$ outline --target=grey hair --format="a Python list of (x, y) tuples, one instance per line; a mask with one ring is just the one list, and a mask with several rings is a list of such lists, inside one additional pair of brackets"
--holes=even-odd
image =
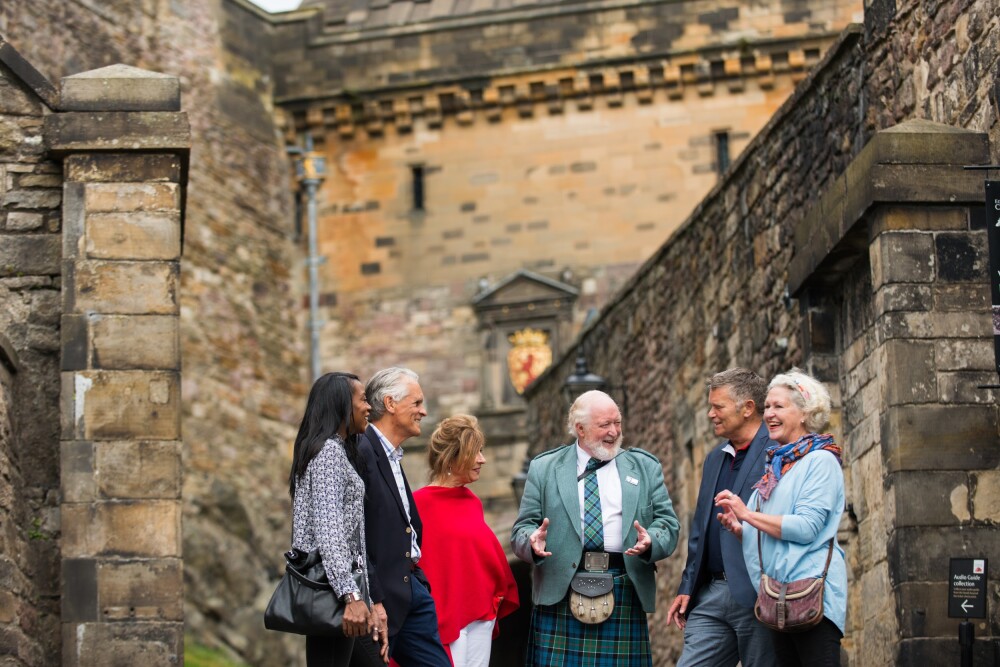
[(580, 395), (573, 403), (569, 411), (566, 424), (566, 428), (569, 435), (577, 438), (576, 425), (589, 422), (592, 407), (595, 401), (602, 397), (614, 403), (614, 401), (607, 393), (597, 390), (590, 390)]
[(707, 382), (710, 391), (724, 387), (728, 388), (731, 397), (737, 404), (741, 404), (749, 400), (753, 401), (758, 415), (762, 415), (767, 391), (766, 381), (754, 372), (746, 368), (736, 367), (715, 374)]
[(415, 372), (409, 369), (401, 367), (390, 367), (376, 373), (368, 381), (365, 391), (367, 400), (371, 407), (368, 418), (369, 423), (374, 423), (383, 417), (386, 412), (384, 400), (387, 396), (398, 402), (406, 397), (409, 381), (419, 382), (419, 377)]
[(811, 376), (794, 367), (787, 372), (776, 375), (768, 385), (768, 390), (778, 387), (786, 388), (795, 403), (804, 414), (805, 418), (804, 425), (809, 432), (817, 432), (828, 424), (831, 410), (831, 399), (829, 393), (823, 384)]

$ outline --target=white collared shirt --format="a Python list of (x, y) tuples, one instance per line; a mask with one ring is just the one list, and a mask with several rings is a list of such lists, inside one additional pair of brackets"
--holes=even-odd
[(372, 429), (376, 432), (390, 464), (396, 484), (397, 489), (402, 502), (411, 531), (411, 558), (414, 563), (419, 561), (421, 553), (417, 540), (417, 531), (413, 527), (410, 512), (410, 506), (405, 487), (403, 473), (400, 462), (393, 455), (396, 449), (374, 425), (371, 425)]
[[(597, 470), (597, 477), (602, 511), (605, 551), (610, 552), (624, 552), (622, 517), (622, 496), (621, 481), (618, 473), (616, 460), (612, 460)], [(577, 476), (583, 473), (592, 456), (576, 443), (577, 461)], [(578, 493), (580, 509), (580, 524), (582, 529), (584, 517), (584, 488), (585, 480), (581, 479), (578, 483)]]

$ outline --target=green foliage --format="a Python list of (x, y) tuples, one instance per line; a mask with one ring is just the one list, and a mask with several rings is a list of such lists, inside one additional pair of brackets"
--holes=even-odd
[(28, 536), (29, 540), (47, 540), (51, 538), (42, 530), (42, 518), (35, 516), (31, 522), (31, 526), (28, 531)]
[(207, 647), (196, 642), (189, 636), (185, 637), (184, 660), (184, 667), (248, 667), (245, 663), (234, 661), (221, 650)]

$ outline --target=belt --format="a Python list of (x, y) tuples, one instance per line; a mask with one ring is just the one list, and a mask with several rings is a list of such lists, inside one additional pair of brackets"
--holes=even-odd
[(723, 572), (716, 572), (710, 573), (710, 578), (714, 580), (723, 580), (723, 581), (727, 580), (726, 572), (722, 571)]
[(612, 569), (624, 569), (624, 555), (619, 552), (584, 552), (580, 570), (581, 569), (588, 572), (603, 572)]

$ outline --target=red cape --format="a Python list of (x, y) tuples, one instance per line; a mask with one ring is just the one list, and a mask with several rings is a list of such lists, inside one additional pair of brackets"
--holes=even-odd
[[(440, 636), (446, 647), (458, 638), (460, 630), (472, 621), (498, 619), (510, 614), (519, 606), (517, 586), (503, 550), (495, 535), (485, 522), (482, 503), (472, 491), (464, 487), (453, 488), (426, 486), (413, 493), (423, 526), (420, 565), (427, 576), (437, 611)], [(499, 623), (494, 629), (494, 639), (499, 633)]]

